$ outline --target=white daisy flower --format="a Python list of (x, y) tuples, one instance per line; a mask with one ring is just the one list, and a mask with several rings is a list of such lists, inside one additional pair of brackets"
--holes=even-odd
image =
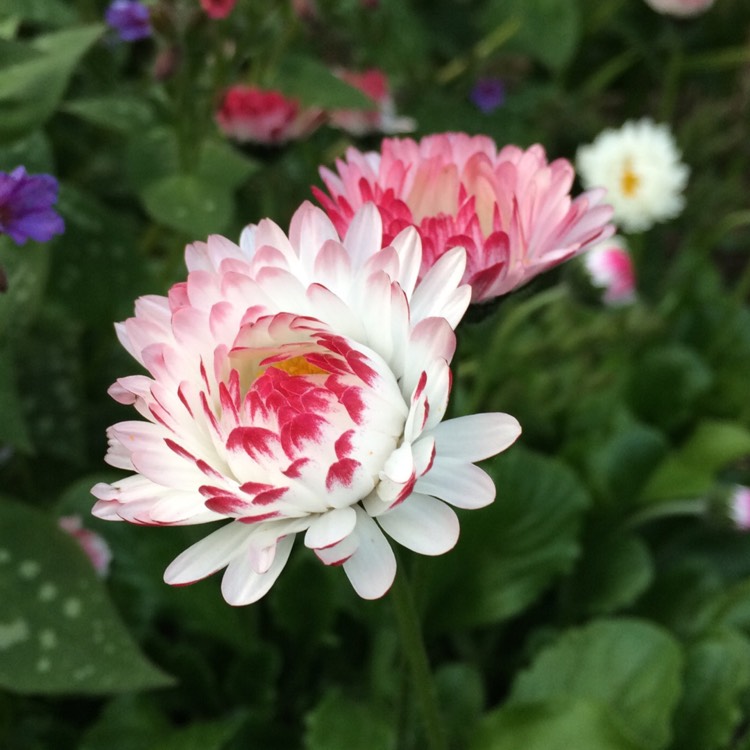
[(576, 157), (576, 166), (585, 188), (602, 187), (607, 188), (607, 200), (614, 208), (613, 220), (624, 230), (630, 232), (644, 231), (656, 223), (676, 217), (683, 210), (685, 201), (683, 194), (689, 175), (689, 168), (680, 161), (681, 155), (667, 125), (655, 124), (649, 117), (636, 121), (628, 121), (619, 130), (605, 129), (591, 144), (579, 147)]
[(341, 565), (357, 593), (367, 599), (381, 597), (393, 583), (397, 561), (385, 534), (411, 550), (428, 555), (440, 555), (454, 546), (460, 529), (452, 506), (471, 509), (491, 503), (496, 492), (491, 478), (473, 463), (506, 449), (521, 433), (516, 419), (504, 414), (471, 415), (444, 421), (451, 381), (449, 364), (455, 349), (454, 329), (470, 303), (471, 288), (460, 284), (465, 264), (465, 251), (458, 247), (444, 254), (418, 284), (422, 246), (415, 228), (407, 228), (381, 250), (382, 218), (373, 203), (362, 206), (342, 240), (323, 211), (307, 203), (294, 214), (288, 236), (269, 219), (245, 230), (239, 246), (218, 235), (186, 248), (187, 281), (173, 286), (167, 297), (149, 296), (138, 299), (134, 316), (116, 327), (122, 344), (150, 373), (120, 378), (109, 391), (116, 400), (134, 406), (146, 421), (126, 421), (109, 428), (108, 463), (134, 473), (116, 482), (94, 486), (95, 516), (150, 525), (221, 524), (218, 528), (178, 556), (167, 568), (164, 580), (175, 585), (190, 583), (225, 568), (221, 592), (231, 605), (254, 603), (269, 590), (287, 561), (297, 533), (325, 565)]

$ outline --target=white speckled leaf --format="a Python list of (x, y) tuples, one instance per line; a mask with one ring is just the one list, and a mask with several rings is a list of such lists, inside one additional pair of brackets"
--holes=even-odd
[(55, 519), (35, 509), (3, 498), (0, 502), (0, 668), (0, 686), (17, 693), (75, 694), (98, 694), (137, 690), (168, 685), (173, 681), (144, 657), (121, 621), (93, 567), (76, 542), (57, 527)]

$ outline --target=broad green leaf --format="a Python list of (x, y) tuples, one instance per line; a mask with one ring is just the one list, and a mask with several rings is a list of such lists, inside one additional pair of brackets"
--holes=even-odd
[(337, 691), (329, 691), (307, 716), (304, 743), (305, 750), (397, 750), (396, 725), (366, 703), (357, 702)]
[(679, 644), (667, 631), (645, 621), (624, 618), (597, 621), (580, 628), (564, 632), (557, 641), (538, 654), (529, 668), (518, 675), (511, 692), (510, 705), (569, 699), (580, 699), (607, 707), (625, 734), (644, 747), (654, 750), (665, 747), (670, 740), (672, 715), (681, 692), (682, 653)]
[(90, 562), (76, 542), (58, 528), (53, 517), (5, 498), (0, 505), (0, 599), (4, 603), (0, 621), (0, 686), (15, 693), (80, 694), (106, 694), (164, 686), (171, 682), (170, 678), (145, 659), (120, 620)]
[(103, 708), (97, 719), (87, 730), (77, 750), (146, 750), (161, 737), (169, 733), (172, 723), (155, 707), (152, 697), (142, 694), (125, 694), (110, 699)]
[(38, 57), (10, 64), (0, 71), (0, 105), (4, 115), (0, 120), (0, 139), (13, 140), (36, 128), (54, 112), (80, 59), (104, 31), (101, 25), (75, 27), (36, 38), (31, 44), (32, 48), (41, 53)]
[(154, 220), (192, 237), (203, 238), (210, 234), (219, 233), (225, 230), (232, 218), (233, 208), (233, 197), (228, 187), (222, 187), (193, 175), (177, 174), (159, 180), (151, 184), (143, 190), (142, 196), (146, 209)]
[(517, 445), (484, 467), (494, 479), (497, 489), (497, 499), (489, 507), (462, 514), (460, 538), (456, 548), (448, 555), (431, 560), (423, 566), (428, 575), (429, 613), (426, 621), (447, 629), (502, 621), (524, 609), (547, 588), (555, 577), (570, 570), (579, 550), (578, 537), (581, 514), (589, 503), (589, 497), (572, 472), (561, 462), (534, 454)]
[(167, 128), (159, 127), (149, 131), (136, 138), (132, 138), (128, 144), (126, 159), (126, 167), (128, 178), (132, 186), (138, 193), (149, 185), (161, 179), (177, 173), (180, 167), (178, 149), (175, 133)]
[(144, 98), (132, 95), (120, 94), (93, 98), (77, 99), (63, 103), (62, 110), (75, 115), (86, 121), (105, 128), (129, 134), (142, 132), (151, 125), (153, 118), (152, 108)]
[(316, 106), (326, 109), (370, 109), (374, 107), (372, 100), (360, 91), (346, 83), (333, 74), (330, 69), (316, 59), (299, 55), (286, 55), (280, 61), (273, 78), (273, 84), (286, 94), (297, 98), (305, 105)]
[(259, 164), (225, 142), (214, 140), (208, 140), (203, 143), (197, 170), (197, 175), (202, 179), (229, 188), (234, 188), (240, 185), (252, 174), (259, 169)]
[(700, 424), (679, 450), (668, 456), (651, 477), (643, 492), (644, 500), (650, 502), (674, 498), (687, 498), (700, 496), (708, 492), (715, 484), (718, 472), (732, 463), (750, 454), (750, 430), (735, 422), (706, 420)]
[(508, 705), (487, 715), (469, 748), (471, 750), (645, 750), (645, 746), (635, 742), (624, 734), (604, 707), (594, 702), (563, 699), (526, 705)]
[(76, 13), (70, 5), (62, 0), (0, 0), (0, 17), (13, 16), (20, 18), (26, 21), (53, 26), (62, 26), (76, 22)]
[(186, 727), (174, 730), (147, 746), (147, 750), (221, 750), (237, 733), (242, 722), (242, 717), (237, 716), (230, 718), (208, 722), (196, 722)]
[(653, 577), (653, 563), (648, 548), (639, 537), (623, 532), (602, 530), (595, 527), (584, 537), (583, 552), (570, 583), (569, 597), (581, 611), (596, 615), (607, 614), (628, 606), (647, 588)]
[(686, 665), (684, 679), (685, 689), (675, 717), (675, 734), (674, 747), (684, 750), (716, 750), (727, 747), (743, 715), (741, 700), (750, 680), (750, 641), (734, 632), (727, 630), (713, 633), (696, 642), (691, 643), (686, 652)]
[(520, 22), (518, 30), (508, 43), (509, 48), (522, 52), (538, 60), (553, 70), (559, 70), (566, 66), (576, 51), (580, 35), (581, 18), (577, 0), (536, 0), (532, 2), (525, 0), (494, 0), (488, 6), (483, 16), (485, 27), (495, 27), (514, 19)]

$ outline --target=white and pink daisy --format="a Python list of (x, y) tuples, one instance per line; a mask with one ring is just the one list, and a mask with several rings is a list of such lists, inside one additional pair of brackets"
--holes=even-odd
[(593, 285), (603, 290), (603, 300), (606, 304), (615, 305), (627, 304), (635, 299), (636, 286), (634, 265), (627, 247), (623, 239), (617, 235), (604, 242), (598, 244), (587, 252), (583, 257), (583, 262)]
[(496, 491), (490, 477), (473, 463), (506, 449), (521, 433), (516, 419), (504, 414), (480, 414), (443, 421), (451, 383), (449, 364), (455, 349), (454, 329), (470, 303), (470, 288), (460, 284), (466, 258), (462, 248), (445, 253), (417, 284), (422, 251), (417, 231), (408, 227), (381, 250), (382, 222), (375, 205), (366, 204), (357, 211), (343, 240), (323, 211), (304, 203), (293, 216), (288, 236), (268, 218), (244, 230), (239, 246), (218, 235), (186, 248), (187, 281), (173, 286), (167, 297), (149, 296), (137, 300), (135, 316), (116, 326), (122, 344), (150, 373), (120, 378), (109, 391), (118, 402), (134, 405), (145, 420), (121, 422), (109, 429), (108, 463), (135, 473), (111, 484), (96, 484), (94, 514), (102, 518), (154, 525), (217, 523), (221, 526), (177, 557), (164, 573), (166, 582), (177, 585), (191, 583), (226, 567), (221, 586), (226, 601), (237, 606), (254, 602), (268, 591), (285, 565), (297, 533), (325, 565), (341, 565), (359, 596), (377, 599), (389, 589), (396, 572), (396, 559), (385, 534), (409, 549), (428, 555), (441, 555), (456, 544), (460, 524), (452, 507), (477, 508), (492, 502)]
[(411, 118), (397, 115), (395, 104), (388, 79), (384, 72), (375, 67), (361, 72), (341, 69), (334, 72), (345, 82), (358, 89), (372, 100), (374, 107), (369, 110), (335, 110), (330, 113), (330, 124), (355, 136), (361, 136), (374, 133), (393, 134), (411, 132), (416, 128), (416, 122)]
[(601, 202), (605, 191), (597, 188), (572, 199), (570, 193), (575, 171), (569, 162), (561, 158), (549, 163), (540, 144), (525, 150), (510, 145), (498, 150), (491, 138), (457, 133), (430, 135), (417, 142), (411, 139), (384, 139), (381, 152), (363, 153), (350, 147), (345, 159), (336, 161), (336, 172), (322, 167), (321, 176), (329, 194), (313, 187), (313, 191), (340, 232), (345, 232), (360, 205), (373, 200), (383, 213), (384, 247), (406, 226), (416, 226), (423, 242), (421, 277), (451, 248), (459, 246), (466, 248), (467, 260), (463, 281), (471, 285), (473, 302), (481, 302), (505, 294), (529, 281), (538, 274), (586, 250), (589, 246), (612, 235), (615, 228), (608, 224), (612, 209)]
[(228, 137), (240, 142), (247, 142), (268, 145), (278, 145), (307, 136), (321, 124), (324, 118), (323, 111), (317, 108), (304, 107), (297, 99), (288, 97), (278, 91), (261, 89), (257, 87), (237, 84), (231, 87), (225, 92), (215, 117), (219, 129)]
[(713, 5), (715, 0), (646, 0), (646, 2), (651, 8), (660, 13), (680, 17), (688, 17), (697, 15), (706, 11)]

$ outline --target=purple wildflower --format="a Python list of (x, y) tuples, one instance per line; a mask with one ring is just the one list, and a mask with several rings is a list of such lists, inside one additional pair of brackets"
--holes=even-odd
[(107, 9), (105, 16), (106, 23), (115, 30), (122, 41), (131, 42), (151, 36), (151, 29), (149, 21), (149, 9), (137, 0), (114, 0)]
[(481, 111), (486, 114), (490, 113), (501, 106), (504, 102), (505, 98), (505, 88), (503, 82), (499, 79), (487, 77), (477, 80), (470, 94), (470, 99), (475, 106)]
[(47, 241), (57, 234), (64, 232), (64, 220), (51, 208), (57, 199), (58, 183), (54, 177), (46, 174), (28, 175), (24, 167), (20, 166), (10, 173), (0, 172), (0, 234), (8, 234), (16, 244), (22, 245), (29, 239), (41, 242)]

